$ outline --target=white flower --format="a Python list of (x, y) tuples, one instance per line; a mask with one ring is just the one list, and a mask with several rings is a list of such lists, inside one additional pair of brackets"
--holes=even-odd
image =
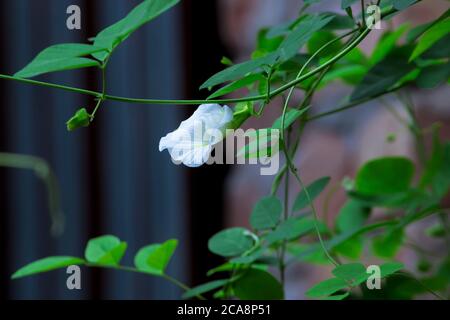
[(214, 146), (224, 138), (224, 134), (228, 124), (233, 120), (233, 111), (227, 106), (222, 107), (217, 104), (203, 104), (196, 110), (190, 118), (182, 122), (178, 129), (168, 134), (160, 140), (159, 147), (160, 152), (167, 148), (170, 155), (175, 162), (181, 162), (185, 165), (191, 167), (198, 167), (207, 161)]

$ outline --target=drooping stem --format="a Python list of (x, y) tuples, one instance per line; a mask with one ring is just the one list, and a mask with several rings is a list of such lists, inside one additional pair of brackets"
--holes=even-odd
[[(132, 267), (127, 266), (115, 265), (102, 265), (90, 263), (86, 263), (86, 267), (103, 268), (112, 269), (130, 272), (137, 273), (139, 273), (147, 275), (153, 275), (149, 273)], [(162, 274), (161, 277), (167, 280), (180, 288), (185, 291), (192, 290), (188, 286), (176, 279), (166, 274)], [(197, 295), (196, 297), (201, 300), (207, 300), (201, 295)]]
[[(116, 101), (141, 104), (154, 104), (159, 105), (163, 104), (180, 105), (195, 105), (205, 103), (217, 103), (221, 104), (264, 100), (267, 98), (266, 94), (252, 96), (232, 99), (193, 100), (155, 99), (149, 99), (133, 98), (109, 95), (94, 91), (68, 86), (28, 79), (14, 77), (8, 75), (0, 74), (0, 79), (12, 80), (24, 83), (53, 88), (92, 96), (106, 100)], [(269, 98), (271, 99), (303, 81), (313, 76), (335, 62), (339, 60), (347, 54), (361, 42), (369, 33), (371, 29), (365, 29), (355, 41), (331, 59), (302, 76), (282, 86), (271, 92)]]

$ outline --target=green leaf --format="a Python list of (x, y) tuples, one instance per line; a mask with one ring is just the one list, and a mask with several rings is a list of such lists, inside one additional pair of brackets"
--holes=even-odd
[[(315, 198), (319, 196), (319, 195), (325, 188), (329, 182), (330, 181), (330, 177), (323, 177), (316, 180), (306, 187), (307, 190), (311, 201), (314, 201)], [(305, 190), (302, 190), (297, 196), (294, 202), (293, 209), (291, 210), (296, 211), (298, 211), (302, 209), (303, 209), (309, 205), (308, 198), (306, 194)]]
[(420, 185), (423, 188), (430, 185), (434, 195), (439, 199), (445, 196), (448, 192), (450, 188), (450, 180), (446, 177), (450, 176), (450, 143), (442, 144), (439, 138), (439, 132), (435, 130), (433, 134), (433, 149), (431, 159), (428, 160), (421, 180)]
[(394, 8), (400, 11), (403, 10), (407, 8), (413, 4), (417, 2), (417, 0), (394, 0), (393, 2)]
[[(331, 32), (326, 30), (322, 30), (314, 33), (307, 43), (308, 53), (313, 54), (321, 49), (324, 45), (333, 40), (336, 39), (336, 35)], [(324, 49), (320, 52), (319, 57), (328, 57), (336, 54), (341, 50), (342, 45), (340, 41), (335, 41), (333, 44), (329, 45)]]
[(312, 298), (317, 298), (334, 294), (338, 291), (348, 287), (348, 285), (346, 281), (342, 279), (338, 278), (331, 278), (326, 280), (325, 280), (315, 285), (311, 288), (306, 291), (306, 296)]
[(70, 266), (73, 265), (81, 265), (86, 262), (84, 260), (76, 257), (64, 256), (56, 256), (52, 257), (49, 257), (38, 260), (26, 265), (18, 270), (12, 275), (11, 279), (16, 279), (32, 275)]
[(85, 257), (88, 262), (97, 264), (106, 265), (118, 265), (124, 254), (126, 250), (127, 246), (127, 242), (121, 242), (119, 238), (111, 235), (106, 235), (91, 239), (88, 243), (85, 250)]
[(450, 62), (443, 64), (433, 65), (423, 68), (420, 73), (415, 83), (421, 88), (428, 89), (434, 88), (444, 83), (449, 79), (450, 75)]
[(292, 240), (308, 233), (314, 230), (315, 225), (314, 220), (307, 218), (303, 218), (293, 217), (283, 221), (275, 230), (267, 234), (266, 239), (268, 244), (272, 244), (278, 241), (287, 240)]
[[(308, 107), (306, 108), (302, 108), (301, 110), (297, 109), (290, 109), (286, 112), (285, 119), (284, 128), (286, 129), (290, 127), (296, 120), (306, 112), (309, 108)], [(280, 117), (276, 119), (272, 126), (272, 129), (275, 129), (282, 130), (281, 126), (282, 124), (282, 116), (280, 116)]]
[(89, 126), (92, 117), (91, 116), (87, 111), (85, 108), (81, 108), (66, 122), (67, 130), (69, 131), (73, 131), (81, 127), (85, 127)]
[(178, 240), (174, 239), (170, 239), (160, 244), (152, 244), (144, 247), (139, 250), (134, 259), (134, 263), (137, 268), (142, 271), (155, 275), (159, 276), (163, 275), (168, 264), (173, 254), (176, 249), (178, 244)]
[(387, 277), (393, 274), (398, 271), (402, 270), (404, 267), (405, 266), (401, 263), (395, 262), (387, 262), (380, 266), (381, 276), (383, 278)]
[(398, 41), (403, 34), (407, 31), (409, 27), (409, 23), (404, 23), (398, 27), (393, 31), (388, 31), (384, 33), (381, 37), (374, 50), (370, 58), (370, 62), (373, 66), (378, 63), (384, 59), (395, 47)]
[(323, 14), (319, 15), (314, 15), (308, 16), (301, 21), (286, 37), (280, 45), (277, 51), (279, 56), (282, 61), (287, 61), (298, 53), (301, 48), (305, 45), (315, 32), (319, 31), (326, 26), (329, 22), (333, 20), (334, 16), (332, 15)]
[(428, 30), (436, 24), (445, 19), (449, 17), (450, 17), (450, 8), (445, 12), (437, 19), (435, 19), (430, 22), (420, 25), (412, 29), (407, 36), (407, 40), (408, 42), (412, 42), (416, 40)]
[(324, 30), (329, 30), (333, 31), (338, 30), (345, 30), (353, 28), (355, 24), (354, 20), (352, 19), (347, 15), (341, 15), (334, 12), (326, 12), (326, 14), (331, 15), (334, 17), (324, 28)]
[(245, 156), (246, 159), (256, 158), (261, 159), (265, 157), (271, 157), (279, 151), (279, 147), (280, 133), (278, 130), (266, 129), (259, 129), (255, 131), (247, 130), (246, 136), (250, 139), (249, 143), (240, 149), (237, 153), (237, 157), (241, 157)]
[(416, 58), (420, 56), (435, 43), (445, 36), (450, 32), (450, 17), (442, 20), (435, 24), (426, 31), (420, 38), (416, 47), (410, 57), (409, 61), (415, 60)]
[(59, 44), (51, 46), (45, 49), (40, 53), (25, 67), (14, 75), (15, 77), (24, 78), (30, 78), (42, 74), (52, 72), (75, 69), (94, 66), (101, 66), (97, 61), (86, 58), (80, 58), (83, 56), (105, 50), (101, 47), (84, 44), (72, 43), (67, 43), (65, 44)]
[(366, 271), (366, 267), (360, 263), (350, 263), (348, 264), (343, 264), (336, 267), (332, 272), (334, 276), (341, 279), (352, 283), (353, 286), (358, 285), (366, 280), (370, 276)]
[(410, 52), (405, 48), (404, 48), (393, 51), (381, 61), (371, 68), (360, 84), (356, 87), (350, 97), (350, 101), (358, 100), (367, 97), (371, 97), (380, 94), (394, 86), (399, 81), (416, 68), (413, 64), (409, 64), (404, 56), (406, 52)]
[(265, 79), (263, 75), (261, 74), (251, 74), (243, 78), (233, 82), (219, 89), (209, 96), (208, 95), (208, 99), (213, 99), (220, 96), (233, 92), (244, 87), (246, 87), (256, 82), (257, 81), (264, 81)]
[[(126, 17), (114, 24), (101, 31), (95, 38), (94, 45), (99, 47), (106, 48), (111, 52), (121, 43), (127, 39), (132, 33), (142, 26), (160, 15), (178, 3), (181, 0), (145, 0), (133, 9)], [(93, 55), (98, 60), (103, 61), (108, 57), (108, 53), (98, 53)]]
[(406, 191), (409, 189), (414, 173), (414, 166), (410, 159), (402, 157), (383, 157), (366, 162), (358, 171), (355, 181), (355, 190), (366, 195), (375, 195), (392, 194)]
[(223, 280), (216, 280), (206, 283), (200, 285), (190, 289), (183, 293), (182, 298), (184, 299), (188, 299), (208, 292), (222, 287), (227, 284), (230, 280), (226, 279), (221, 279)]
[(283, 288), (277, 279), (276, 279), (269, 273), (265, 271), (252, 268), (248, 270), (233, 283), (233, 289), (236, 296), (242, 300), (280, 300), (284, 298)]
[(211, 77), (200, 86), (200, 89), (208, 88), (228, 81), (233, 80), (246, 75), (251, 72), (257, 71), (263, 66), (272, 65), (275, 61), (277, 57), (275, 53), (258, 58), (237, 64), (235, 64), (217, 73)]
[(282, 210), (282, 206), (281, 202), (278, 198), (274, 196), (270, 196), (262, 199), (256, 203), (250, 217), (250, 223), (253, 228), (259, 230), (273, 228), (279, 223), (281, 215)]
[(334, 251), (343, 256), (344, 256), (349, 259), (355, 260), (359, 259), (363, 251), (364, 247), (363, 237), (361, 236), (355, 236), (335, 246)]
[(342, 300), (348, 297), (350, 294), (348, 291), (347, 293), (335, 295), (333, 295), (322, 298), (322, 300)]
[(232, 228), (221, 231), (209, 239), (208, 243), (208, 247), (210, 251), (216, 254), (221, 256), (228, 257), (237, 256), (242, 254), (247, 251), (253, 247), (253, 240), (250, 235), (251, 235), (250, 231), (244, 228), (236, 227), (237, 228)]
[(361, 65), (357, 65), (351, 64), (353, 65), (337, 65), (328, 72), (324, 76), (318, 87), (320, 89), (324, 87), (329, 83), (337, 79), (340, 79), (345, 82), (354, 85), (362, 81), (363, 77), (367, 74), (368, 70), (365, 66)]
[[(263, 55), (249, 61), (234, 65), (216, 74), (211, 77), (201, 85), (200, 89), (209, 88), (221, 83), (239, 78), (257, 70), (264, 66), (271, 66), (276, 62), (283, 62), (288, 60), (295, 56), (299, 51), (307, 42), (312, 35), (317, 31), (321, 29), (329, 23), (335, 16), (330, 15), (314, 15), (303, 18), (281, 43), (275, 51)], [(270, 30), (267, 35), (271, 34)]]
[(390, 231), (385, 235), (377, 236), (379, 237), (374, 238), (372, 244), (372, 248), (375, 254), (380, 257), (385, 258), (391, 258), (395, 256), (397, 252), (400, 248), (403, 242), (404, 235), (402, 229), (397, 229), (399, 230), (394, 230)]
[(341, 209), (336, 219), (336, 227), (340, 232), (344, 232), (361, 228), (367, 220), (371, 212), (371, 208), (358, 201), (350, 199), (344, 205)]
[(232, 60), (227, 57), (224, 56), (222, 57), (220, 62), (224, 65), (230, 66), (234, 64), (233, 63)]

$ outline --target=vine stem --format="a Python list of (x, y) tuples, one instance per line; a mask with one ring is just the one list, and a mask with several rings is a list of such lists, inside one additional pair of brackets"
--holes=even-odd
[[(267, 99), (267, 94), (231, 99), (192, 100), (152, 99), (131, 98), (104, 94), (98, 92), (74, 87), (28, 79), (20, 78), (4, 74), (0, 74), (0, 79), (11, 80), (34, 85), (48, 87), (93, 96), (105, 100), (143, 104), (153, 104), (192, 105), (207, 103), (217, 103), (222, 104), (263, 100)], [(282, 93), (288, 89), (309, 78), (320, 72), (328, 66), (339, 60), (354, 48), (369, 34), (370, 29), (366, 28), (358, 38), (347, 47), (331, 59), (302, 76), (278, 88), (270, 93), (269, 98), (270, 99)]]
[[(100, 265), (96, 264), (86, 263), (86, 267), (104, 268), (118, 270), (130, 272), (143, 274), (148, 275), (153, 275), (149, 273), (132, 267), (127, 266), (115, 265)], [(177, 286), (185, 291), (192, 290), (188, 286), (176, 279), (166, 274), (162, 274), (161, 277)], [(205, 300), (207, 299), (200, 294), (196, 296), (199, 300)]]
[[(285, 120), (288, 106), (293, 93), (295, 89), (295, 86), (291, 86), (289, 90), (288, 94), (284, 102), (283, 110), (281, 120), (281, 130), (282, 132), (281, 139), (286, 159), (290, 157), (289, 152), (289, 147), (290, 127), (288, 130), (288, 136), (286, 142), (285, 131)], [(326, 43), (322, 46), (307, 60), (298, 73), (295, 80), (300, 79), (303, 73), (313, 60), (324, 50), (331, 45), (348, 36), (353, 34), (358, 31), (358, 29), (354, 29)], [(284, 214), (283, 221), (287, 220), (289, 213), (289, 172), (283, 168), (275, 179), (275, 181), (280, 181), (285, 172), (286, 174), (285, 178), (284, 203)], [(286, 246), (287, 242), (283, 241), (278, 258), (279, 260), (279, 266), (281, 282), (284, 288), (285, 270), (285, 261)], [(309, 90), (305, 96), (305, 102), (311, 97), (312, 92)], [(320, 82), (324, 72), (333, 64), (330, 64), (324, 68), (318, 82)], [(318, 227), (316, 229), (321, 241), (321, 236)], [(276, 189), (272, 188), (272, 194), (276, 193)], [(293, 151), (295, 155), (296, 146)], [(332, 257), (330, 261), (334, 262)], [(301, 106), (305, 106), (303, 102)], [(315, 222), (316, 226), (317, 226), (317, 222)], [(326, 250), (324, 246), (324, 250)]]

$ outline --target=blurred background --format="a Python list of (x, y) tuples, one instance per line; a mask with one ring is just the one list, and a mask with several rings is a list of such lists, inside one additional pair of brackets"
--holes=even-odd
[[(189, 284), (199, 284), (206, 280), (206, 271), (223, 261), (206, 250), (209, 237), (226, 226), (246, 225), (254, 201), (269, 192), (272, 177), (259, 175), (259, 166), (214, 165), (193, 169), (173, 165), (167, 152), (158, 152), (159, 140), (193, 112), (195, 107), (177, 106), (132, 105), (109, 101), (103, 104), (93, 124), (89, 128), (67, 133), (65, 123), (79, 107), (93, 108), (94, 100), (77, 94), (1, 80), (0, 85), (0, 152), (12, 152), (42, 157), (50, 164), (59, 182), (65, 225), (63, 234), (55, 238), (50, 231), (51, 224), (45, 186), (32, 171), (0, 168), (0, 298), (8, 299), (176, 299), (181, 296), (179, 290), (163, 280), (116, 271), (82, 269), (82, 290), (67, 291), (65, 284), (67, 275), (62, 270), (14, 281), (8, 278), (17, 268), (42, 257), (52, 255), (82, 256), (87, 239), (104, 234), (113, 234), (128, 242), (128, 250), (123, 263), (132, 265), (134, 253), (145, 244), (179, 238), (180, 245), (168, 270), (169, 274)], [(182, 0), (181, 4), (137, 31), (115, 51), (108, 68), (108, 93), (121, 96), (155, 98), (205, 98), (209, 93), (197, 89), (208, 77), (222, 68), (220, 61), (224, 55), (236, 62), (246, 59), (254, 47), (257, 32), (260, 28), (295, 18), (302, 4), (300, 0), (227, 0), (205, 1)], [(141, 1), (135, 0), (1, 0), (0, 5), (0, 35), (3, 41), (0, 56), (0, 73), (12, 74), (23, 67), (40, 51), (51, 44), (67, 42), (85, 42), (100, 30), (122, 18)], [(307, 183), (322, 175), (330, 175), (335, 186), (346, 176), (352, 176), (363, 161), (381, 155), (403, 154), (414, 156), (413, 141), (409, 134), (386, 109), (378, 107), (379, 102), (372, 103), (308, 125), (296, 162)], [(424, 126), (439, 120), (443, 125), (443, 135), (450, 137), (448, 103), (450, 96), (448, 87), (412, 93)], [(40, 76), (40, 80), (99, 90), (101, 77), (96, 70), (85, 69)], [(303, 298), (303, 293), (312, 283), (327, 274), (321, 268), (299, 267), (288, 270), (288, 299)], [(393, 26), (409, 20), (412, 25), (426, 22), (440, 15), (449, 5), (443, 0), (422, 2), (394, 19)], [(312, 104), (317, 112), (333, 108), (351, 89), (343, 85), (337, 84), (319, 92)], [(77, 4), (82, 10), (82, 29), (73, 31), (66, 29), (67, 6)], [(275, 99), (261, 120), (247, 122), (246, 127), (259, 128), (269, 125), (279, 113), (280, 101)], [(340, 0), (328, 0), (310, 10), (339, 11)], [(331, 219), (343, 202), (344, 194), (337, 192), (329, 208)], [(364, 50), (369, 53), (381, 30), (363, 43)], [(405, 251), (401, 260), (415, 263), (414, 253)], [(396, 141), (387, 143), (387, 133), (396, 133)], [(318, 198), (318, 209), (325, 199)], [(292, 197), (299, 190), (292, 189)]]

